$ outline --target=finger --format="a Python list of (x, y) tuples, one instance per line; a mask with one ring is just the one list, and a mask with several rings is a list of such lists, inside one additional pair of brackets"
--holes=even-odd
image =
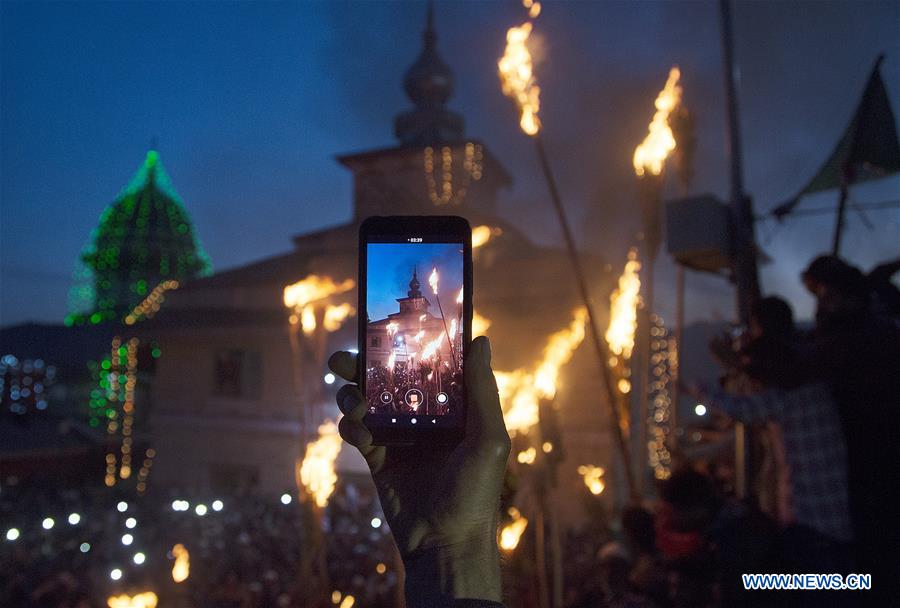
[(337, 351), (329, 357), (328, 365), (332, 372), (333, 372), (345, 380), (353, 382), (357, 380), (357, 355), (346, 351)]
[(348, 384), (341, 387), (337, 392), (336, 399), (339, 408), (345, 417), (360, 421), (366, 413), (367, 407), (365, 400), (361, 392), (357, 386), (352, 384)]
[(373, 445), (373, 438), (370, 432), (359, 419), (352, 419), (345, 416), (339, 422), (339, 434), (347, 443), (357, 448), (369, 466), (372, 473), (377, 472), (384, 462), (385, 450), (384, 446), (377, 446)]
[(485, 337), (479, 337), (472, 341), (466, 361), (464, 372), (468, 407), (467, 434), (503, 440), (508, 443), (508, 435), (503, 418), (496, 381), (491, 368), (491, 350), (489, 340)]

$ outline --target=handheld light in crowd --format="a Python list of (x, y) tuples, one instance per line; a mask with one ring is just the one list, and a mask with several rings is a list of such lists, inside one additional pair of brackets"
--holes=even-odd
[(379, 528), (382, 524), (382, 520), (377, 517), (373, 517), (370, 523), (372, 528)]
[(292, 498), (290, 494), (286, 493), (283, 493), (280, 499), (282, 504), (284, 505), (288, 505), (292, 502)]
[(190, 565), (189, 553), (185, 546), (179, 543), (172, 548), (172, 553), (175, 559), (175, 563), (172, 570), (172, 577), (174, 582), (179, 583), (183, 582), (189, 577)]
[(137, 565), (141, 565), (145, 563), (146, 557), (144, 553), (142, 552), (138, 552), (134, 554), (133, 558), (133, 562)]
[(6, 533), (6, 539), (9, 541), (14, 541), (18, 539), (20, 535), (19, 529), (15, 528), (10, 528)]
[(42, 521), (42, 526), (45, 530), (49, 530), (53, 528), (55, 524), (54, 518), (48, 517)]
[(206, 515), (208, 511), (208, 509), (206, 505), (201, 503), (201, 504), (196, 505), (195, 509), (194, 510), (196, 515), (201, 516), (201, 517)]
[(79, 523), (81, 518), (80, 514), (74, 512), (68, 515), (68, 523), (71, 525), (75, 525)]
[(128, 507), (128, 503), (124, 501), (120, 501), (117, 505), (117, 509), (118, 511), (123, 513), (127, 511)]
[(122, 577), (122, 570), (118, 568), (115, 568), (111, 570), (109, 575), (112, 580), (117, 581), (121, 579)]
[(224, 506), (223, 502), (220, 500), (214, 500), (212, 504), (212, 509), (217, 512), (222, 511), (222, 510)]
[(158, 599), (155, 593), (151, 592), (144, 592), (131, 596), (124, 594), (117, 596), (111, 596), (108, 600), (107, 606), (110, 608), (156, 608)]
[(130, 518), (126, 519), (125, 525), (127, 529), (132, 529), (136, 527), (137, 521), (134, 517), (128, 517)]
[(131, 534), (125, 533), (121, 538), (121, 543), (126, 546), (128, 546), (132, 544), (133, 540), (133, 536)]
[(695, 414), (698, 416), (705, 416), (707, 413), (707, 409), (705, 405), (701, 404), (697, 404), (694, 409)]

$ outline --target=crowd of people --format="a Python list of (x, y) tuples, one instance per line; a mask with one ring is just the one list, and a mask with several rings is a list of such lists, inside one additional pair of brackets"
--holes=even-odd
[[(720, 430), (737, 421), (748, 426), (751, 466), (744, 499), (734, 493), (733, 467), (709, 457), (691, 461), (678, 454), (679, 466), (659, 487), (659, 499), (648, 508), (636, 505), (623, 513), (621, 538), (604, 543), (590, 569), (591, 579), (578, 581), (582, 591), (571, 607), (605, 606), (611, 608), (701, 608), (755, 606), (891, 606), (900, 595), (900, 532), (893, 497), (900, 478), (895, 442), (900, 428), (900, 292), (890, 281), (900, 262), (886, 264), (867, 274), (836, 257), (824, 256), (813, 261), (801, 277), (818, 304), (814, 327), (805, 333), (795, 326), (791, 306), (776, 296), (764, 297), (754, 305), (748, 330), (737, 338), (729, 333), (713, 341), (710, 349), (723, 368), (719, 386), (685, 382), (684, 388), (712, 411)], [(871, 574), (871, 589), (864, 591), (746, 591), (741, 574), (756, 573)]]
[[(677, 451), (671, 477), (659, 483), (656, 501), (628, 507), (612, 526), (605, 516), (594, 516), (582, 530), (569, 530), (563, 538), (563, 602), (566, 608), (705, 608), (765, 606), (889, 606), (900, 596), (900, 535), (893, 496), (900, 477), (894, 442), (900, 431), (900, 293), (890, 280), (900, 263), (882, 266), (867, 275), (836, 257), (814, 259), (801, 278), (818, 302), (814, 328), (800, 332), (788, 302), (772, 295), (755, 303), (746, 333), (713, 341), (710, 348), (722, 367), (721, 383), (711, 387), (685, 381), (684, 388), (710, 409), (721, 428), (739, 420), (750, 427), (752, 471), (745, 496), (735, 493), (733, 476), (720, 474), (716, 460), (690, 461)], [(189, 496), (173, 492), (139, 499), (119, 496), (107, 489), (32, 490), (6, 487), (0, 495), (0, 533), (6, 534), (0, 558), (0, 605), (56, 608), (103, 607), (111, 594), (153, 590), (163, 606), (229, 608), (338, 606), (350, 594), (356, 607), (398, 606), (399, 561), (370, 480), (342, 479), (327, 508), (320, 511), (293, 496)], [(870, 591), (818, 592), (746, 591), (741, 574), (776, 573), (872, 574)], [(518, 550), (503, 556), (504, 595), (512, 608), (539, 606), (534, 548), (526, 534)], [(190, 576), (181, 584), (172, 580), (173, 546), (181, 542), (190, 552)]]
[[(357, 606), (393, 606), (397, 576), (393, 545), (370, 480), (341, 480), (328, 506), (320, 512), (288, 492), (280, 496), (192, 496), (174, 491), (161, 496), (134, 497), (118, 494), (106, 488), (49, 491), (5, 486), (0, 498), (0, 519), (3, 535), (0, 562), (0, 606), (47, 608), (104, 608), (111, 596), (151, 591), (158, 596), (160, 606), (184, 608), (292, 608), (334, 605), (332, 598), (352, 596)], [(175, 544), (182, 544), (187, 551), (189, 568), (185, 581), (174, 582)]]

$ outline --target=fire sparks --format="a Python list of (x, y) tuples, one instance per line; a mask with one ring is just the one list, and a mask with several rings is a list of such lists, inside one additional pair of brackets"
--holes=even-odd
[(629, 251), (628, 259), (623, 272), (619, 279), (617, 288), (612, 294), (610, 300), (610, 322), (605, 337), (611, 352), (618, 357), (625, 359), (630, 359), (634, 347), (637, 322), (637, 308), (640, 301), (640, 282), (639, 273), (641, 266), (637, 258), (637, 250), (633, 248)]
[(518, 545), (522, 535), (527, 527), (528, 521), (515, 507), (510, 507), (508, 512), (512, 519), (510, 523), (503, 527), (500, 533), (499, 544), (504, 551), (513, 551)]
[(148, 591), (131, 596), (124, 594), (117, 596), (108, 597), (107, 604), (109, 608), (156, 608), (158, 600), (157, 595), (153, 592)]
[(327, 506), (330, 497), (334, 490), (337, 479), (334, 465), (341, 448), (341, 440), (338, 433), (338, 426), (332, 421), (328, 420), (318, 427), (319, 438), (308, 444), (300, 467), (299, 476), (300, 481), (315, 501), (316, 505), (321, 508)]
[[(283, 300), (286, 307), (294, 309), (294, 313), (291, 317), (292, 324), (300, 322), (304, 334), (310, 335), (317, 329), (316, 304), (331, 296), (347, 292), (355, 287), (355, 281), (349, 278), (337, 284), (331, 277), (314, 275), (310, 275), (304, 279), (284, 288)], [(327, 332), (336, 331), (345, 319), (353, 314), (354, 310), (348, 303), (336, 306), (328, 304), (326, 308), (323, 324)]]
[(504, 406), (504, 419), (509, 432), (526, 431), (538, 422), (539, 400), (554, 397), (558, 387), (558, 376), (560, 368), (568, 362), (584, 337), (587, 310), (580, 306), (574, 313), (574, 318), (568, 327), (551, 335), (545, 348), (543, 358), (533, 373), (520, 369), (510, 372), (495, 371), (501, 402)]
[(179, 543), (174, 546), (171, 551), (175, 559), (175, 563), (172, 570), (172, 577), (174, 582), (179, 583), (185, 581), (189, 577), (190, 569), (190, 558), (189, 553), (185, 546)]
[(649, 132), (641, 144), (636, 147), (633, 158), (633, 163), (635, 171), (638, 176), (644, 176), (648, 171), (653, 175), (661, 175), (666, 157), (676, 148), (676, 141), (668, 121), (669, 116), (681, 102), (682, 89), (678, 82), (680, 78), (680, 69), (674, 66), (670, 71), (665, 87), (659, 94), (655, 102), (656, 111), (649, 127)]
[(601, 467), (593, 465), (580, 465), (577, 470), (580, 475), (582, 475), (585, 485), (592, 494), (597, 495), (601, 494), (605, 488), (605, 484), (602, 478), (606, 471)]

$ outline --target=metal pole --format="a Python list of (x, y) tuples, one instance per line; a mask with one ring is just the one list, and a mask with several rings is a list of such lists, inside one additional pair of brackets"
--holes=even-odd
[[(739, 319), (744, 326), (748, 326), (751, 306), (760, 296), (756, 261), (753, 213), (751, 200), (744, 193), (742, 169), (742, 158), (737, 91), (737, 77), (735, 67), (733, 29), (731, 10), (731, 0), (719, 0), (720, 10), (728, 136), (728, 148), (730, 159), (731, 200), (733, 228), (733, 270)], [(747, 457), (746, 432), (742, 424), (735, 424), (735, 443), (736, 493), (740, 498), (747, 495)]]
[(608, 367), (609, 355), (605, 344), (601, 339), (586, 282), (568, 220), (561, 202), (554, 177), (547, 158), (540, 134), (534, 137), (539, 159), (548, 185), (553, 204), (562, 230), (580, 294), (587, 311), (591, 336), (598, 360), (601, 374), (606, 391), (615, 439), (623, 462), (630, 497), (634, 502), (639, 499), (630, 457), (616, 408), (617, 398)]
[(848, 194), (848, 188), (845, 180), (842, 180), (841, 185), (839, 202), (837, 211), (837, 215), (833, 240), (832, 254), (835, 256), (840, 256), (840, 248), (844, 223), (844, 219)]
[(680, 395), (680, 388), (679, 379), (680, 375), (681, 355), (683, 351), (683, 338), (685, 291), (685, 267), (678, 263), (676, 273), (676, 311), (675, 330), (676, 356), (677, 366), (671, 393), (672, 399), (669, 422), (670, 436), (669, 435), (670, 450), (677, 451), (678, 445), (677, 426)]
[(454, 363), (454, 369), (456, 366), (456, 358), (455, 353), (449, 333), (443, 311), (440, 302), (439, 297), (437, 293), (435, 293), (435, 298), (439, 307), (439, 309), (445, 332), (450, 350), (451, 357)]
[(749, 321), (749, 313), (752, 303), (759, 298), (759, 288), (755, 250), (755, 244), (752, 202), (744, 193), (742, 169), (742, 154), (737, 91), (737, 76), (735, 67), (733, 29), (731, 11), (731, 0), (720, 0), (721, 31), (723, 51), (723, 59), (728, 137), (728, 150), (730, 158), (730, 198), (734, 231), (733, 238), (733, 264), (734, 278), (737, 289), (737, 306), (740, 320), (745, 326)]

